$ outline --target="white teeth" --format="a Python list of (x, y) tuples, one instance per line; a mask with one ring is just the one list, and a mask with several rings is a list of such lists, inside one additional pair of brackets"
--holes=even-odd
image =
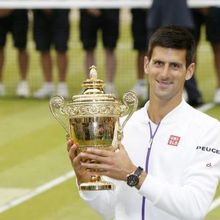
[(163, 85), (170, 85), (172, 83), (168, 81), (157, 81), (158, 84)]
[(171, 84), (171, 82), (167, 81), (162, 81), (159, 83), (166, 84)]

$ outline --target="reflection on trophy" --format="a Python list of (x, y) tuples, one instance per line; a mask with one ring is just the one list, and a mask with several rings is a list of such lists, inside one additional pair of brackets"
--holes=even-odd
[[(53, 115), (59, 122), (61, 124), (68, 134), (78, 146), (77, 153), (84, 151), (89, 147), (93, 147), (113, 151), (117, 149), (118, 145), (122, 138), (123, 134), (123, 128), (128, 120), (136, 109), (137, 109), (138, 101), (136, 94), (132, 92), (128, 92), (123, 95), (123, 104), (116, 98), (114, 94), (105, 94), (103, 89), (104, 87), (104, 82), (97, 78), (97, 74), (95, 66), (90, 67), (90, 78), (84, 81), (82, 85), (83, 89), (82, 94), (73, 96), (71, 102), (66, 102), (63, 97), (59, 96), (52, 97), (50, 100), (50, 109)], [(83, 183), (79, 186), (81, 190), (109, 190), (114, 189), (113, 183), (102, 180), (100, 176), (94, 175), (96, 176), (91, 176), (90, 182)], [(119, 118), (125, 116), (126, 116), (121, 124)]]

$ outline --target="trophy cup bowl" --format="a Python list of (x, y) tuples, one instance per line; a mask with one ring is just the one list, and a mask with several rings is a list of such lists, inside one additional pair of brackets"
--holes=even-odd
[[(93, 147), (112, 151), (116, 150), (123, 136), (123, 127), (136, 109), (137, 109), (138, 101), (136, 94), (130, 91), (124, 94), (123, 99), (123, 104), (112, 94), (105, 94), (103, 89), (104, 87), (104, 82), (97, 78), (96, 66), (92, 66), (90, 69), (90, 78), (84, 81), (82, 85), (84, 89), (81, 95), (74, 95), (71, 102), (66, 102), (62, 96), (55, 96), (51, 98), (49, 103), (50, 109), (53, 115), (63, 127), (67, 133), (68, 136), (72, 139), (74, 143), (78, 145), (77, 152), (78, 153), (82, 152), (89, 148)], [(83, 183), (79, 185), (80, 190), (110, 190), (114, 189), (113, 183), (102, 180), (100, 176), (96, 175), (92, 175), (89, 182)], [(126, 116), (122, 124), (120, 122), (120, 117)]]

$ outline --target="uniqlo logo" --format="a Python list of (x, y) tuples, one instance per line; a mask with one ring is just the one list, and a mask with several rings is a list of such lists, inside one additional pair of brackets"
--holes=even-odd
[(180, 139), (180, 137), (172, 135), (170, 135), (170, 137), (168, 141), (168, 145), (177, 146), (178, 146)]

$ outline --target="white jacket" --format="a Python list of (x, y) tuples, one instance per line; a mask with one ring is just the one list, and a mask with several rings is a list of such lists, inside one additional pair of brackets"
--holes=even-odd
[[(124, 181), (109, 180), (115, 183), (116, 187), (115, 191), (80, 192), (80, 196), (107, 219), (124, 220), (142, 220), (142, 205), (143, 195), (146, 199), (144, 208), (145, 212), (145, 220), (200, 220), (204, 218), (213, 199), (220, 176), (220, 123), (209, 116), (194, 109), (183, 100), (179, 106), (178, 106), (163, 118), (154, 138), (151, 150), (149, 161), (148, 174), (140, 190), (129, 187)], [(123, 143), (130, 157), (135, 164), (144, 168), (150, 139), (149, 123), (149, 118), (147, 112), (148, 102), (145, 107), (135, 112), (125, 126), (124, 133)], [(154, 125), (152, 131), (156, 130)]]

